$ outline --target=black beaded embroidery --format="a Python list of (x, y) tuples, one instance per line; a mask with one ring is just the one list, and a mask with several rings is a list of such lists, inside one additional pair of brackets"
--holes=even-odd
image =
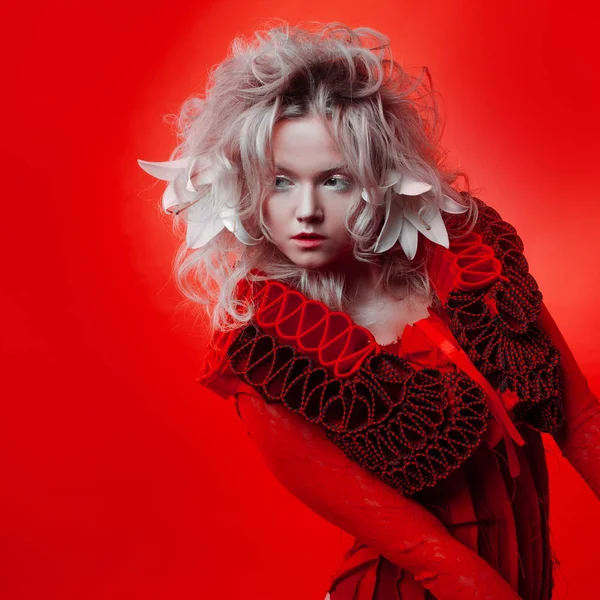
[[(522, 421), (541, 432), (553, 433), (564, 424), (564, 413), (560, 353), (539, 323), (542, 295), (535, 280), (529, 272), (528, 263), (523, 253), (524, 245), (513, 226), (502, 219), (499, 213), (476, 197), (479, 208), (479, 215), (474, 231), (480, 234), (484, 243), (493, 248), (495, 255), (501, 263), (503, 276), (492, 284), (472, 292), (450, 291), (446, 307), (450, 320), (450, 330), (476, 367), (497, 390), (502, 391), (509, 389), (517, 394), (519, 401), (514, 408), (515, 420)], [(450, 230), (455, 217), (451, 216), (446, 222)]]
[(280, 403), (312, 422), (319, 423), (325, 428), (327, 437), (342, 449), (347, 456), (404, 494), (411, 495), (426, 487), (431, 487), (463, 463), (480, 443), (490, 416), (483, 389), (467, 376), (457, 370), (443, 372), (434, 368), (416, 369), (404, 359), (393, 354), (381, 353), (367, 358), (356, 373), (348, 378), (338, 379), (291, 346), (281, 344), (277, 338), (264, 332), (253, 323), (244, 328), (227, 350), (229, 365), (242, 381), (250, 385), (269, 403)]

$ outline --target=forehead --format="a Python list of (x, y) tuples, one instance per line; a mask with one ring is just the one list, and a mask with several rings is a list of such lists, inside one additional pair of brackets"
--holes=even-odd
[(343, 157), (338, 151), (334, 142), (320, 118), (302, 118), (300, 119), (290, 119), (279, 122), (275, 125), (273, 132), (272, 146), (275, 163), (295, 170), (319, 170), (332, 165), (344, 162)]

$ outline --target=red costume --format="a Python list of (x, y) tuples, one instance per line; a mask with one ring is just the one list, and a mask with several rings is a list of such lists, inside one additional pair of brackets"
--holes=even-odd
[[(536, 282), (529, 273), (522, 242), (513, 227), (477, 198), (480, 212), (474, 231), (444, 248), (437, 244), (427, 271), (444, 308), (406, 327), (398, 343), (381, 346), (368, 330), (353, 323), (350, 318), (275, 281), (246, 284), (240, 293), (253, 295), (258, 309), (250, 325), (216, 337), (199, 382), (223, 397), (236, 397), (239, 414), (274, 475), (308, 507), (357, 538), (330, 586), (330, 600), (428, 600), (509, 599), (544, 600), (551, 599), (553, 558), (549, 535), (548, 477), (541, 432), (552, 433), (564, 454), (600, 497), (600, 406), (544, 304)], [(448, 231), (460, 231), (460, 216), (444, 216)]]

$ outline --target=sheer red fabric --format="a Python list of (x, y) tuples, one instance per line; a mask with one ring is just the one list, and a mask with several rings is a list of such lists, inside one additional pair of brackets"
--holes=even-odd
[(238, 392), (238, 408), (248, 431), (271, 470), (281, 483), (316, 513), (355, 537), (357, 542), (345, 557), (333, 579), (329, 593), (332, 600), (387, 600), (411, 598), (437, 598), (441, 600), (550, 598), (552, 564), (548, 534), (547, 477), (540, 434), (524, 427), (527, 444), (518, 451), (523, 470), (516, 481), (510, 479), (501, 442), (493, 452), (482, 446), (457, 470), (437, 485), (434, 490), (411, 498), (400, 494), (352, 461), (326, 437), (323, 429), (277, 404), (267, 404), (254, 393)]

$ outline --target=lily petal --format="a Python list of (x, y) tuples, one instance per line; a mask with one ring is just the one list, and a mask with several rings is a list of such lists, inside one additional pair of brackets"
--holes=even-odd
[(235, 212), (235, 209), (230, 207), (225, 207), (221, 212), (221, 218), (224, 226), (236, 236), (239, 241), (246, 245), (256, 245), (263, 240), (252, 237), (245, 229), (241, 221)]
[(233, 233), (235, 228), (235, 218), (236, 216), (235, 207), (225, 206), (220, 213), (220, 217), (223, 221), (227, 229)]
[(414, 259), (417, 250), (418, 236), (418, 231), (410, 221), (405, 218), (400, 236), (400, 244), (405, 254), (410, 260)]
[(175, 187), (171, 182), (167, 186), (163, 194), (162, 199), (162, 207), (165, 212), (173, 212), (171, 209), (185, 203), (178, 196)]
[(405, 207), (405, 218), (420, 232), (427, 238), (436, 243), (446, 248), (449, 248), (449, 240), (447, 231), (439, 209), (431, 206), (427, 212), (428, 216), (422, 218), (426, 219), (430, 229), (426, 227), (422, 220), (418, 217), (418, 213), (413, 209)]
[(432, 186), (424, 182), (419, 181), (407, 174), (402, 174), (400, 180), (393, 187), (394, 191), (399, 194), (409, 195), (412, 196), (419, 195), (431, 190)]
[(183, 188), (179, 181), (171, 181), (167, 185), (162, 198), (162, 206), (164, 211), (170, 213), (178, 212), (198, 199), (194, 194)]
[[(214, 173), (210, 160), (203, 156), (196, 155), (189, 166), (188, 173), (188, 178), (186, 186), (187, 191), (197, 192), (197, 186), (205, 184), (212, 184), (214, 181)], [(191, 176), (196, 163), (200, 163), (199, 171), (195, 175)]]
[[(431, 185), (417, 180), (412, 177), (397, 170), (393, 169), (386, 173), (386, 183), (382, 186), (378, 186), (381, 191), (393, 186), (394, 191), (399, 194), (410, 195), (419, 195), (428, 191), (433, 187)], [(376, 202), (372, 201), (366, 189), (362, 188), (361, 198), (367, 202), (372, 202), (377, 205), (382, 205), (386, 201)]]
[[(365, 201), (373, 204), (379, 206), (383, 205), (387, 202), (386, 201), (382, 195), (379, 201), (372, 200), (367, 191), (364, 187), (361, 193), (361, 196)], [(390, 187), (388, 186), (379, 186), (378, 185), (379, 189), (383, 190), (387, 187)]]
[[(199, 185), (210, 184), (214, 183), (214, 174), (210, 160), (203, 156), (198, 155), (170, 161), (151, 162), (138, 159), (138, 163), (142, 169), (156, 178), (170, 182), (163, 193), (162, 204), (163, 210), (170, 213), (175, 212), (194, 201), (194, 195)], [(235, 208), (227, 206), (221, 210), (219, 215), (207, 218), (205, 214), (206, 209), (197, 202), (188, 208), (185, 217), (187, 223), (186, 240), (188, 248), (199, 248), (206, 244), (225, 228), (232, 232), (243, 243), (247, 245), (256, 245), (262, 240), (253, 237), (246, 231), (236, 213)], [(175, 181), (182, 175), (187, 174), (187, 182), (184, 190), (176, 186)], [(192, 175), (194, 170), (199, 164), (199, 171)]]
[[(395, 170), (387, 172), (386, 182), (383, 186), (378, 186), (380, 190), (384, 191), (388, 188), (396, 184), (401, 176), (400, 172)], [(366, 189), (363, 189), (361, 196), (366, 202), (371, 202), (370, 198)], [(379, 202), (372, 201), (376, 205), (382, 205), (386, 202), (383, 199)]]
[(400, 171), (394, 169), (387, 171), (386, 179), (386, 183), (385, 187), (389, 187), (396, 184), (401, 179), (402, 175)]
[(199, 201), (195, 201), (182, 213), (186, 222), (199, 224), (204, 223), (212, 218), (213, 212), (208, 206), (206, 202)]
[(183, 173), (187, 167), (189, 162), (189, 157), (184, 158), (171, 161), (164, 161), (154, 162), (137, 159), (139, 166), (145, 171), (156, 178), (168, 181), (173, 181)]
[(187, 246), (190, 248), (198, 248), (204, 246), (224, 228), (224, 224), (222, 219), (218, 217), (202, 222), (195, 222), (191, 221), (187, 223), (186, 240)]
[(256, 245), (262, 241), (262, 237), (258, 239), (251, 236), (245, 229), (240, 219), (236, 217), (235, 223), (235, 227), (233, 232), (239, 241), (246, 245)]
[(443, 200), (441, 210), (448, 213), (454, 214), (458, 214), (463, 213), (468, 211), (468, 207), (462, 205), (458, 203), (450, 197), (446, 195), (443, 195)]
[(403, 227), (404, 219), (403, 213), (404, 209), (399, 203), (397, 199), (393, 198), (386, 206), (386, 214), (383, 226), (376, 243), (375, 248), (375, 252), (382, 253), (390, 249), (399, 239)]

